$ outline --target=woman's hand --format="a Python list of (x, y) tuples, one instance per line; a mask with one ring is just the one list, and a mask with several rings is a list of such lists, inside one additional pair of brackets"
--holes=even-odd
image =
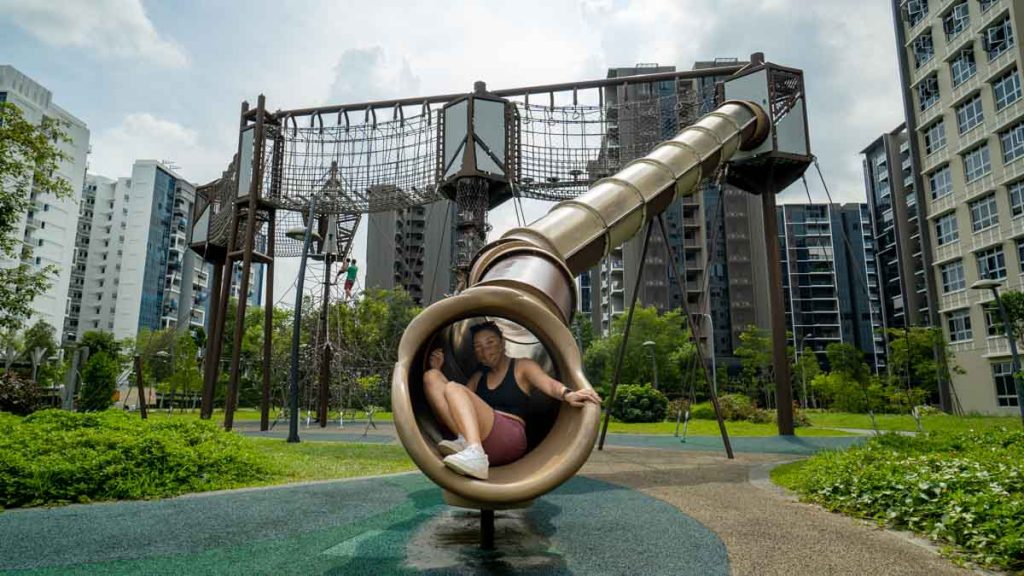
[(593, 389), (584, 389), (570, 392), (564, 396), (565, 401), (570, 405), (577, 408), (582, 407), (588, 402), (600, 405), (602, 401), (599, 395)]
[(429, 357), (429, 365), (431, 369), (437, 370), (441, 370), (444, 363), (444, 354), (442, 349), (439, 348), (432, 351)]

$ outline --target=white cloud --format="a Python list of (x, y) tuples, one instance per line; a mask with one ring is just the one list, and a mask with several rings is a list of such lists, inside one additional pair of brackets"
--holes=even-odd
[(91, 143), (92, 153), (89, 158), (89, 172), (113, 178), (129, 175), (134, 161), (140, 159), (168, 160), (179, 167), (178, 172), (187, 179), (195, 183), (204, 183), (217, 177), (230, 161), (233, 153), (233, 147), (225, 138), (216, 149), (205, 143), (197, 131), (172, 121), (160, 118), (148, 113), (131, 113), (124, 117), (120, 124), (98, 133)]
[(391, 98), (398, 94), (418, 94), (420, 89), (420, 79), (413, 74), (408, 59), (392, 56), (380, 46), (351, 49), (343, 52), (333, 70), (334, 81), (329, 90), (329, 97), (332, 102), (355, 102)]
[(188, 65), (188, 58), (183, 48), (172, 40), (161, 37), (145, 12), (140, 0), (76, 0), (72, 2), (58, 2), (26, 0), (0, 0), (0, 18), (5, 18), (51, 46), (82, 48), (95, 51), (100, 57), (136, 58), (169, 68), (181, 68)]

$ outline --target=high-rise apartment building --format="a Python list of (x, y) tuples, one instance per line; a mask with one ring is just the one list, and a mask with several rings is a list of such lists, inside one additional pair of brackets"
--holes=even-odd
[(85, 176), (90, 133), (83, 122), (53, 103), (51, 92), (11, 66), (0, 64), (0, 102), (14, 103), (28, 122), (38, 125), (44, 117), (60, 121), (69, 141), (56, 143), (59, 149), (68, 157), (59, 163), (57, 176), (67, 181), (73, 192), (72, 197), (60, 199), (32, 190), (30, 207), (15, 226), (14, 236), (22, 240), (26, 249), (20, 259), (0, 259), (0, 266), (11, 267), (23, 264), (39, 269), (52, 265), (56, 271), (47, 290), (32, 302), (33, 316), (29, 321), (43, 320), (59, 331), (63, 329), (66, 315), (70, 307), (68, 296), (72, 277), (78, 205)]
[[(452, 291), (454, 255), (455, 204), (446, 199), (423, 206), (415, 206), (400, 210), (373, 212), (367, 218), (366, 288), (391, 289), (397, 287), (403, 287), (417, 304), (426, 306), (441, 299)], [(370, 193), (371, 209), (373, 204), (373, 189)]]
[(204, 326), (209, 275), (201, 259), (188, 249), (189, 216), (195, 197), (194, 187), (163, 163), (151, 160), (135, 161), (131, 177), (114, 180), (90, 175), (85, 186), (86, 206), (92, 210), (81, 218), (75, 269), (82, 282), (71, 291), (72, 308), (77, 314), (76, 338), (91, 330), (112, 332), (117, 339), (136, 337), (140, 330), (158, 330), (187, 323), (192, 326)]
[(991, 294), (969, 288), (980, 279), (999, 279), (1007, 289), (1021, 290), (1024, 254), (1024, 108), (1021, 80), (1022, 53), (1019, 40), (1024, 7), (1011, 0), (893, 0), (893, 6), (909, 146), (919, 173), (915, 182), (928, 280), (935, 286), (933, 308), (964, 374), (952, 374), (952, 403), (965, 411), (1014, 414), (1018, 410), (1007, 344), (987, 307)]
[(885, 346), (882, 331), (882, 310), (869, 210), (867, 204), (781, 204), (777, 213), (783, 285), (788, 329), (792, 336), (791, 345), (801, 353), (814, 351), (824, 366), (826, 360), (825, 349), (831, 343), (849, 343), (864, 351), (866, 360), (875, 372), (885, 368)]
[(881, 136), (862, 151), (866, 192), (875, 241), (883, 314), (884, 327), (898, 329), (932, 324), (931, 302), (921, 225), (918, 195), (915, 188), (915, 169), (905, 126), (901, 126)]
[[(700, 233), (700, 202), (696, 195), (676, 200), (662, 213), (670, 241), (666, 244), (657, 229), (651, 233), (646, 259), (641, 260), (643, 242), (642, 233), (616, 248), (590, 272), (590, 308), (595, 334), (606, 334), (613, 319), (624, 311), (631, 299), (637, 276), (642, 273), (638, 300), (644, 306), (653, 305), (662, 312), (681, 308), (683, 295), (671, 274), (668, 257), (676, 257), (676, 265), (681, 271), (687, 258), (693, 263), (703, 262), (703, 244)], [(683, 127), (694, 121), (693, 83), (689, 80), (672, 80), (646, 84), (608, 87), (604, 89), (608, 128), (603, 144), (603, 152), (608, 158), (602, 165), (621, 166), (645, 154), (658, 143), (673, 136)], [(675, 71), (675, 67), (641, 64), (634, 67), (609, 69), (608, 78)], [(702, 279), (701, 268), (686, 268), (687, 298), (694, 307), (698, 302)], [(619, 106), (624, 101), (630, 102), (630, 106)], [(604, 174), (591, 174), (598, 178)]]

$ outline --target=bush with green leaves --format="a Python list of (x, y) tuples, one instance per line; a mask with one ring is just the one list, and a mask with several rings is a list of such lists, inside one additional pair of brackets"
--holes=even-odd
[(82, 372), (82, 388), (78, 406), (80, 411), (94, 411), (105, 410), (111, 406), (116, 388), (116, 383), (119, 373), (119, 367), (117, 361), (106, 352), (99, 352), (89, 358)]
[(831, 510), (871, 519), (883, 524), (924, 534), (944, 546), (945, 552), (988, 566), (1015, 571), (1024, 569), (1024, 430), (996, 430), (922, 434), (915, 437), (890, 434), (872, 438), (866, 444), (841, 452), (821, 452), (788, 474), (784, 484), (800, 493), (805, 499), (816, 502)]
[(28, 415), (41, 407), (42, 400), (39, 388), (36, 384), (30, 380), (18, 377), (12, 370), (0, 375), (0, 412), (8, 412), (19, 415)]
[(648, 385), (625, 385), (619, 387), (612, 414), (618, 420), (624, 422), (660, 422), (664, 420), (667, 414), (668, 400), (660, 391), (654, 389)]
[[(750, 398), (742, 394), (724, 394), (718, 398), (723, 419), (727, 421), (748, 421), (758, 423), (765, 423), (773, 420), (771, 413), (756, 406)], [(698, 419), (715, 420), (716, 417), (713, 406), (709, 401), (695, 405), (692, 411), (692, 417)]]
[(165, 497), (184, 493), (237, 487), (270, 478), (273, 472), (272, 463), (241, 437), (224, 431), (211, 422), (198, 420), (179, 420), (143, 421), (137, 415), (115, 410), (86, 413), (75, 413), (57, 410), (43, 410), (23, 418), (0, 413), (0, 507), (17, 507), (117, 499), (139, 499)]

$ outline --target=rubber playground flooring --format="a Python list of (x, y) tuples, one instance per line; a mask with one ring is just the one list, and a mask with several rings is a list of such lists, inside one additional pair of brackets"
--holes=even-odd
[(9, 510), (0, 514), (0, 571), (30, 574), (617, 574), (656, 575), (780, 574), (786, 576), (830, 574), (917, 574), (928, 576), (965, 573), (933, 551), (887, 531), (798, 502), (763, 484), (768, 466), (794, 458), (790, 455), (738, 453), (734, 461), (711, 451), (627, 447), (609, 444), (603, 452), (594, 452), (580, 474), (524, 511), (497, 512), (496, 551), (479, 550), (476, 513), (443, 505), (440, 490), (419, 473), (202, 494), (164, 500), (77, 505), (50, 509)]

